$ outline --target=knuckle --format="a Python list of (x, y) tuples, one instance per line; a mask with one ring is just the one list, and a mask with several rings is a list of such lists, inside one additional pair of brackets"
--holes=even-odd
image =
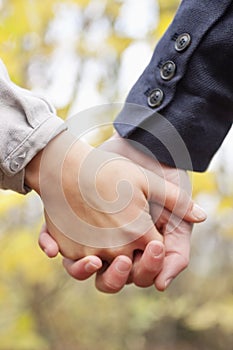
[(106, 279), (101, 283), (96, 282), (96, 289), (100, 291), (100, 292), (112, 294), (116, 293), (123, 287), (121, 286), (116, 286), (111, 280), (107, 279)]
[(121, 285), (120, 284), (113, 281), (109, 278), (107, 279), (105, 279), (104, 282), (105, 289), (109, 291), (110, 292), (117, 292), (121, 287)]

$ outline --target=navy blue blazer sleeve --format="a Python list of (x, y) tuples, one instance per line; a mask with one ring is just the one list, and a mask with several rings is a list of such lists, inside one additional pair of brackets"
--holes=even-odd
[[(143, 144), (156, 156), (159, 161), (169, 165), (196, 171), (205, 171), (215, 153), (222, 143), (232, 124), (233, 118), (233, 28), (233, 1), (225, 0), (182, 0), (172, 23), (156, 47), (150, 62), (143, 73), (130, 91), (123, 109), (115, 120), (114, 126), (121, 136)], [(187, 149), (191, 159), (191, 164), (180, 147), (176, 145), (173, 129), (180, 135)], [(163, 139), (161, 140), (157, 135), (163, 135)], [(167, 126), (171, 124), (174, 128)]]

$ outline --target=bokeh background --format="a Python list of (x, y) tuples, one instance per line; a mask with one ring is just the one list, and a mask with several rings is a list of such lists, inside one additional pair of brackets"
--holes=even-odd
[[(37, 244), (38, 234), (42, 221), (42, 207), (39, 198), (33, 193), (24, 197), (8, 191), (0, 191), (0, 350), (179, 350), (231, 350), (233, 346), (233, 166), (232, 157), (233, 133), (230, 133), (211, 165), (208, 173), (192, 175), (194, 196), (197, 202), (206, 208), (208, 220), (194, 229), (192, 243), (191, 261), (188, 269), (179, 276), (166, 293), (159, 293), (153, 288), (143, 290), (130, 285), (117, 295), (105, 295), (95, 290), (93, 279), (85, 282), (78, 282), (67, 276), (61, 265), (61, 257), (50, 260), (41, 252)], [(13, 82), (47, 96), (56, 107), (60, 116), (65, 118), (85, 109), (102, 103), (123, 102), (130, 88), (150, 59), (154, 46), (168, 26), (179, 4), (178, 0), (43, 0), (0, 0), (0, 56), (6, 65)]]

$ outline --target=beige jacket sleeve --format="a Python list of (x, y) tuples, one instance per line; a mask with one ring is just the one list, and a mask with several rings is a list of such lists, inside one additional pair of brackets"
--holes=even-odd
[(10, 189), (24, 194), (31, 190), (24, 185), (24, 171), (25, 167), (38, 152), (45, 147), (50, 140), (65, 129), (64, 122), (56, 114), (54, 109), (49, 102), (42, 98), (25, 89), (21, 88), (13, 83), (10, 79), (5, 66), (0, 59), (0, 188), (5, 189)]

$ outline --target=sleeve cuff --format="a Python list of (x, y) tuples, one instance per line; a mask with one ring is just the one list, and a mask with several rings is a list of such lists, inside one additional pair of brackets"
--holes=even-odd
[(1, 164), (0, 175), (0, 187), (3, 189), (9, 189), (17, 192), (23, 194), (27, 194), (31, 189), (24, 184), (25, 170), (24, 170), (26, 166), (38, 152), (44, 148), (49, 142), (51, 140), (63, 131), (67, 129), (67, 127), (63, 121), (63, 120), (58, 117), (52, 116), (54, 117), (49, 116), (38, 128), (34, 129), (30, 136), (20, 144), (19, 147), (6, 158), (3, 164)]
[(6, 176), (1, 170), (0, 173), (0, 180), (1, 188), (5, 190), (9, 189), (19, 193), (22, 194), (26, 194), (32, 190), (24, 184), (25, 171), (24, 169), (12, 177)]

